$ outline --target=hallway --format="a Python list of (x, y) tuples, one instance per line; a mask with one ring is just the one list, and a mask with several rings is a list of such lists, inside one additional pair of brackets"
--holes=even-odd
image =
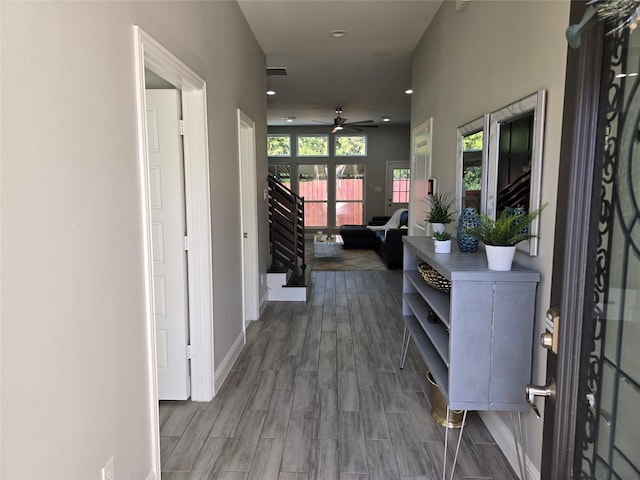
[[(428, 386), (425, 376), (426, 368), (412, 344), (404, 370), (398, 369), (403, 329), (401, 310), (402, 271), (319, 272), (313, 271), (311, 300), (305, 303), (271, 302), (259, 321), (253, 322), (247, 332), (247, 344), (217, 397), (209, 403), (160, 402), (162, 480), (437, 480), (442, 478), (442, 459), (444, 448), (444, 429), (433, 421), (429, 413)], [(477, 415), (471, 413), (464, 434), (455, 478), (508, 480), (517, 478)], [(454, 444), (458, 434), (455, 430), (450, 439)]]

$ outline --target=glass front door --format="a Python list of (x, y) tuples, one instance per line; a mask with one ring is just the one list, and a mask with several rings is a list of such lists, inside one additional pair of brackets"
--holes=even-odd
[(580, 395), (586, 401), (579, 403), (575, 468), (583, 479), (640, 479), (640, 347), (640, 189), (640, 76), (640, 31), (630, 35), (626, 31), (620, 35), (608, 37), (600, 108), (602, 121), (599, 133), (605, 147), (601, 163), (602, 179), (598, 190), (601, 216), (593, 239), (595, 246), (592, 257), (594, 277), (589, 287), (591, 300), (585, 324), (588, 328), (582, 358), (580, 386)]
[[(547, 376), (557, 379), (557, 399), (545, 401), (543, 454), (540, 478), (555, 480), (640, 480), (640, 263), (640, 75), (640, 30), (630, 34), (627, 28), (607, 35), (611, 28), (598, 23), (583, 32), (581, 49), (569, 50), (561, 159), (558, 188), (558, 200), (551, 305), (560, 309), (558, 354), (548, 353)], [(587, 7), (585, 2), (571, 2), (571, 24), (579, 23)]]

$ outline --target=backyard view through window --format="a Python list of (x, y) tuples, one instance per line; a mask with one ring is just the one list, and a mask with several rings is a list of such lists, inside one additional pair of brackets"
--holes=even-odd
[(406, 168), (394, 168), (393, 171), (392, 194), (392, 203), (409, 203), (410, 185), (410, 169)]
[(291, 164), (273, 164), (268, 166), (268, 173), (274, 176), (285, 186), (291, 190)]
[(367, 156), (367, 137), (364, 135), (337, 135), (335, 138), (335, 156)]
[(463, 176), (464, 180), (463, 185), (463, 208), (471, 207), (476, 208), (479, 212), (481, 205), (481, 190), (482, 168), (483, 131), (463, 137)]
[(291, 142), (290, 135), (267, 135), (267, 152), (268, 156), (283, 157), (287, 157), (291, 156)]
[(364, 190), (365, 166), (354, 164), (352, 165), (336, 165), (336, 220), (335, 225), (339, 226), (347, 224), (353, 224), (360, 225), (364, 223)]
[(324, 135), (301, 136), (301, 135), (297, 137), (297, 156), (328, 156), (329, 150), (328, 136)]
[(327, 182), (328, 177), (327, 172), (327, 164), (322, 165), (299, 165), (298, 170), (298, 185), (299, 195), (304, 198), (305, 204), (305, 210), (304, 215), (305, 227), (322, 227), (327, 226), (327, 207), (328, 203)]

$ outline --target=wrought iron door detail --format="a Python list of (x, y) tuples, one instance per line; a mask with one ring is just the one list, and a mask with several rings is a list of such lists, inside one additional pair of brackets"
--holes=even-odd
[(581, 449), (577, 454), (574, 471), (579, 479), (640, 479), (640, 454), (636, 445), (628, 445), (630, 437), (640, 438), (640, 420), (625, 417), (629, 411), (629, 402), (640, 401), (640, 360), (640, 351), (629, 351), (629, 345), (623, 334), (635, 336), (637, 327), (628, 322), (640, 323), (640, 313), (635, 313), (636, 292), (640, 292), (640, 193), (640, 78), (640, 57), (637, 52), (630, 54), (628, 30), (606, 37), (600, 117), (604, 120), (598, 131), (603, 141), (602, 157), (596, 160), (601, 173), (599, 196), (600, 210), (596, 234), (592, 237), (593, 287), (590, 308), (584, 308), (586, 312), (581, 372), (580, 397), (584, 402), (578, 413), (578, 436)]

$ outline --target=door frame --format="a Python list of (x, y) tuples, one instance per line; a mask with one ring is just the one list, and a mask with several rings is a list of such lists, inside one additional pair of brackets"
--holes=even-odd
[[(547, 376), (557, 375), (557, 399), (545, 402), (544, 436), (542, 458), (542, 478), (559, 479), (572, 479), (578, 421), (578, 405), (583, 338), (585, 327), (585, 312), (591, 313), (592, 297), (585, 295), (585, 286), (593, 275), (587, 260), (594, 255), (589, 233), (600, 218), (600, 201), (593, 193), (594, 185), (600, 185), (601, 172), (596, 161), (603, 148), (602, 140), (597, 138), (600, 106), (602, 56), (604, 33), (602, 23), (598, 23), (582, 31), (582, 45), (578, 50), (568, 49), (557, 203), (565, 207), (557, 209), (551, 289), (551, 306), (559, 307), (561, 318), (559, 333), (558, 356), (550, 352), (547, 357)], [(584, 15), (585, 1), (571, 0), (570, 24), (578, 24)]]
[[(427, 207), (427, 194), (429, 189), (428, 184), (431, 177), (432, 163), (432, 155), (433, 117), (430, 117), (422, 123), (414, 128), (411, 133), (411, 159), (410, 163), (411, 177), (409, 211), (408, 235), (415, 236), (425, 236), (428, 234), (427, 223), (423, 217), (422, 222), (418, 222), (416, 218), (417, 212), (417, 207), (416, 202), (422, 202), (420, 211), (426, 215)], [(428, 146), (428, 150), (426, 154), (425, 179), (417, 179), (418, 170), (416, 166), (416, 149), (425, 142)], [(418, 188), (418, 181), (424, 182), (425, 198), (421, 199), (414, 199), (415, 190)], [(425, 135), (425, 141), (419, 144), (417, 143), (419, 135)]]
[[(257, 320), (259, 316), (259, 283), (258, 238), (257, 189), (256, 159), (255, 122), (238, 108), (237, 112), (238, 126), (238, 142), (240, 202), (241, 208), (241, 236), (243, 244), (242, 253), (243, 297), (243, 332), (246, 342), (246, 329), (248, 322)], [(246, 232), (248, 238), (242, 238)]]
[(145, 312), (151, 446), (151, 455), (156, 479), (160, 476), (159, 406), (157, 393), (155, 324), (153, 284), (153, 265), (151, 235), (151, 216), (150, 212), (145, 87), (145, 67), (153, 71), (182, 91), (183, 116), (187, 131), (184, 140), (186, 222), (191, 244), (188, 256), (188, 269), (190, 326), (192, 356), (191, 361), (191, 398), (195, 401), (207, 401), (212, 399), (215, 393), (214, 374), (212, 250), (211, 233), (208, 136), (206, 99), (206, 82), (163, 46), (135, 24), (133, 28), (134, 40), (136, 88), (136, 101), (138, 124), (138, 153), (140, 184), (141, 223), (143, 236), (143, 259), (145, 271)]
[[(386, 164), (385, 197), (385, 211), (387, 216), (390, 216), (394, 213), (389, 205), (389, 203), (393, 193), (393, 184), (390, 185), (390, 176), (393, 169), (398, 168), (404, 168), (411, 169), (411, 161), (387, 161)], [(411, 172), (410, 174), (410, 186), (411, 184)], [(407, 202), (408, 207), (409, 202)]]

